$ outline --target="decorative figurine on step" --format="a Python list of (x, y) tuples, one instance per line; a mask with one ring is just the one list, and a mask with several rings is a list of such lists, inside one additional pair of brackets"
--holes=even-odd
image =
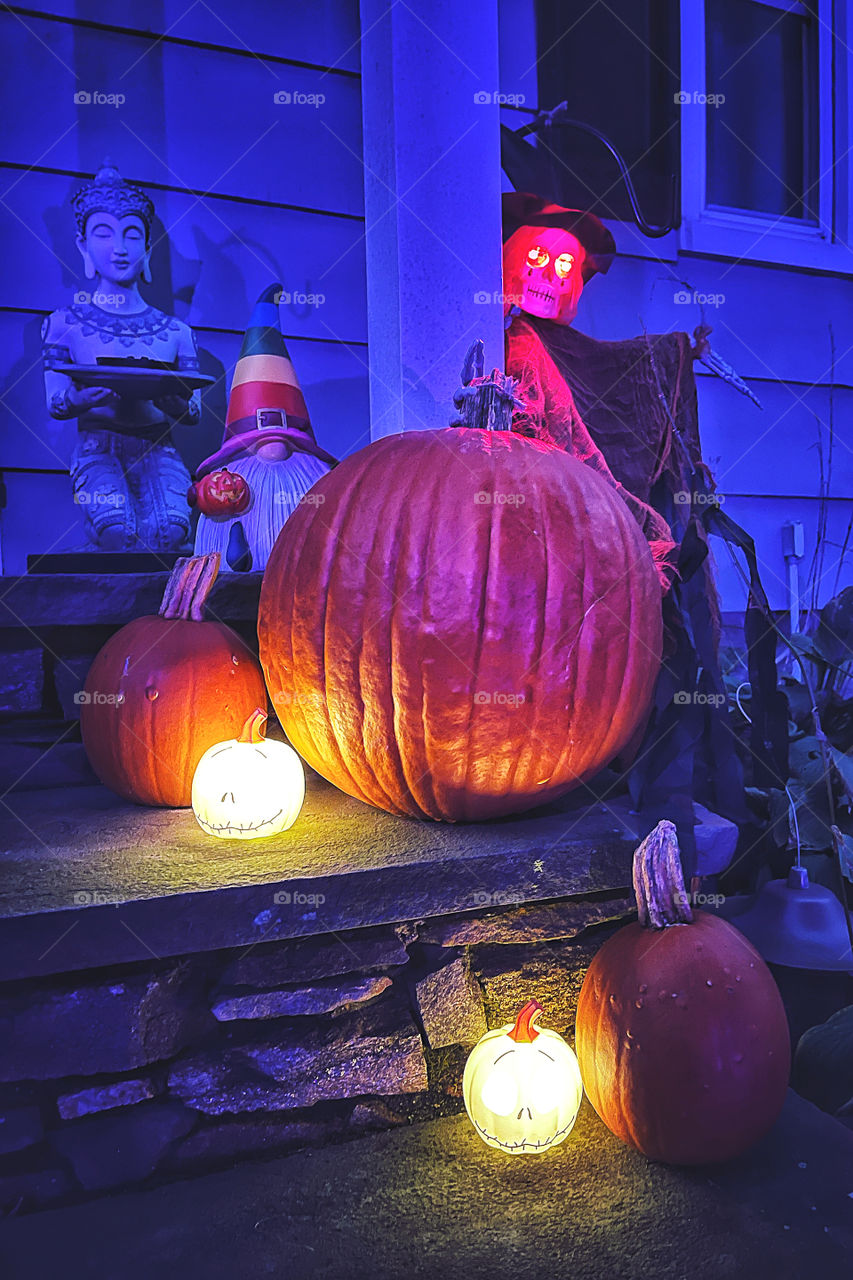
[(480, 1039), (467, 1060), (463, 1076), (463, 1094), (466, 1111), (478, 1134), (487, 1145), (512, 1155), (542, 1154), (564, 1141), (573, 1128), (582, 1100), (583, 1090), (578, 1062), (574, 1052), (558, 1032), (535, 1025), (543, 1010), (538, 1001), (530, 999), (520, 1009), (514, 1023), (489, 1031)]
[[(579, 411), (573, 391), (551, 351), (551, 343), (565, 333), (574, 320), (584, 286), (596, 273), (608, 271), (616, 252), (612, 234), (595, 215), (550, 204), (534, 195), (515, 192), (503, 196), (504, 238), (503, 268), (506, 315), (506, 372), (517, 380), (518, 394), (526, 406), (513, 417), (513, 430), (557, 445), (597, 471), (618, 491), (648, 538), (663, 586), (668, 587), (671, 577), (669, 562), (674, 545), (667, 521), (615, 476), (606, 453), (595, 440)], [(613, 387), (614, 399), (627, 401), (624, 387)], [(624, 407), (631, 431), (629, 402)]]
[(77, 242), (89, 285), (75, 294), (72, 303), (48, 315), (42, 330), (47, 404), (51, 418), (78, 420), (78, 440), (70, 463), (75, 502), (82, 508), (89, 537), (99, 550), (177, 551), (188, 539), (190, 523), (185, 498), (189, 475), (170, 438), (173, 423), (196, 423), (200, 416), (199, 388), (214, 380), (201, 374), (194, 332), (184, 323), (146, 303), (139, 292), (140, 281), (151, 282), (149, 265), (154, 207), (145, 191), (124, 181), (108, 159), (95, 178), (77, 191), (72, 200), (78, 229)]
[(231, 389), (223, 444), (219, 451), (199, 466), (196, 483), (189, 490), (188, 501), (200, 510), (195, 543), (196, 554), (220, 551), (224, 570), (263, 570), (282, 525), (304, 499), (315, 482), (338, 461), (316, 443), (304, 399), (280, 329), (277, 299), (282, 287), (275, 283), (260, 296), (244, 338)]

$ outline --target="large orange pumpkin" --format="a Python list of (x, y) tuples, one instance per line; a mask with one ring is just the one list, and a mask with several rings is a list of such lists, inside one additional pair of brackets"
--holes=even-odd
[(168, 582), (160, 614), (135, 619), (111, 637), (97, 655), (86, 678), (80, 716), (83, 742), (93, 769), (103, 783), (127, 799), (143, 804), (177, 807), (190, 806), (194, 770), (205, 751), (216, 743), (236, 737), (255, 708), (267, 705), (263, 675), (254, 656), (234, 630), (220, 622), (202, 620), (204, 602), (219, 569), (219, 552), (201, 557), (179, 560)]
[(506, 431), (451, 428), (386, 436), (345, 460), (315, 484), (307, 501), (287, 521), (273, 549), (263, 580), (259, 619), (260, 651), (270, 694), (288, 738), (313, 768), (345, 792), (391, 813), (447, 821), (481, 820), (522, 811), (559, 796), (601, 769), (628, 743), (648, 712), (661, 655), (661, 588), (647, 542), (623, 501), (603, 478), (556, 447)]
[(584, 980), (577, 1008), (576, 1049), (586, 1092), (595, 1110), (614, 1134), (652, 1159), (683, 1166), (722, 1161), (742, 1153), (770, 1128), (782, 1108), (790, 1071), (790, 1039), (784, 1006), (773, 977), (757, 951), (735, 928), (720, 918), (692, 909), (683, 889), (675, 827), (662, 821), (638, 848), (633, 864), (640, 920), (617, 932), (596, 954)]

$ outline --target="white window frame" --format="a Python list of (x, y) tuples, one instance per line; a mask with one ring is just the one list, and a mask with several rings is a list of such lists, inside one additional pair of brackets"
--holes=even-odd
[[(853, 0), (818, 0), (818, 114), (819, 118), (817, 211), (818, 224), (756, 212), (706, 205), (706, 110), (706, 81), (705, 0), (681, 0), (681, 90), (691, 98), (681, 106), (681, 190), (682, 222), (678, 235), (679, 249), (684, 252), (795, 266), (822, 271), (853, 274), (853, 251), (850, 247), (853, 165), (847, 153), (853, 137), (851, 78), (853, 55), (848, 47), (853, 33)], [(777, 9), (790, 7), (782, 0), (760, 0)], [(833, 166), (833, 140), (836, 162)]]

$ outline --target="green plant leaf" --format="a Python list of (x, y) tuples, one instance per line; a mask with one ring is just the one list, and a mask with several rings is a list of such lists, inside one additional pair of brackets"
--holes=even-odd
[(846, 833), (839, 831), (840, 840), (836, 841), (836, 846), (838, 853), (842, 872), (847, 880), (853, 883), (853, 837)]
[(787, 678), (782, 681), (780, 687), (788, 702), (791, 719), (798, 725), (803, 724), (811, 724), (812, 712), (812, 704), (807, 688), (803, 683)]
[(790, 804), (788, 796), (784, 791), (774, 788), (769, 790), (769, 826), (774, 842), (778, 848), (788, 848), (791, 838), (790, 811)]
[(849, 661), (853, 655), (853, 588), (847, 587), (824, 605), (820, 611), (818, 626), (814, 635), (815, 645), (829, 663), (837, 666)]
[(816, 644), (814, 636), (798, 632), (790, 635), (790, 642), (792, 646), (800, 655), (809, 659), (818, 666), (822, 668), (826, 665), (826, 660), (823, 654)]
[(829, 744), (831, 758), (840, 778), (846, 794), (853, 800), (853, 758), (841, 752)]
[(819, 741), (815, 735), (808, 735), (791, 743), (789, 751), (789, 768), (791, 777), (809, 787), (823, 780), (824, 770)]

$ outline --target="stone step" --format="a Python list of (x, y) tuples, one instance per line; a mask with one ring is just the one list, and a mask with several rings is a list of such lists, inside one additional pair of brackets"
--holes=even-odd
[[(276, 837), (248, 842), (219, 841), (204, 834), (190, 810), (153, 809), (126, 804), (100, 786), (22, 793), (7, 802), (0, 823), (3, 895), (0, 905), (0, 970), (7, 980), (183, 955), (455, 914), (599, 893), (623, 894), (630, 886), (632, 852), (638, 840), (637, 826), (625, 800), (584, 807), (582, 793), (518, 817), (477, 824), (439, 824), (394, 817), (343, 794), (316, 775), (310, 775), (305, 805), (295, 826)], [(555, 926), (543, 918), (540, 927), (545, 934)]]

